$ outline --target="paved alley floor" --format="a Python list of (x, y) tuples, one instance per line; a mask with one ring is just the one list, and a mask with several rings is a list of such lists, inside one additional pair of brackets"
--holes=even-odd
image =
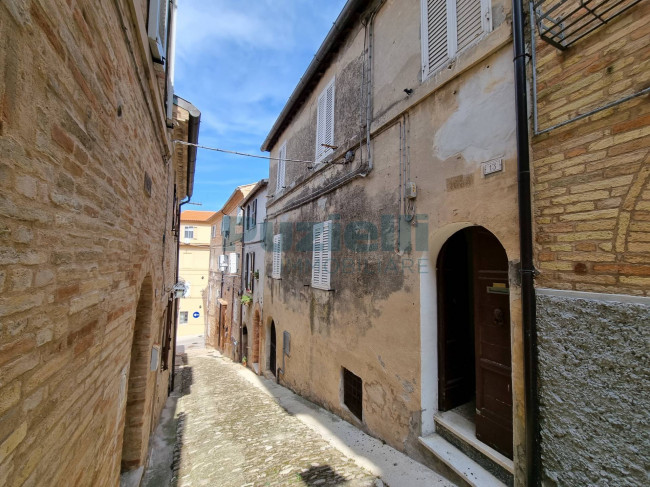
[[(226, 487), (281, 486), (334, 486), (367, 487), (389, 485), (393, 487), (422, 485), (451, 486), (449, 482), (434, 472), (365, 434), (342, 420), (270, 381), (257, 376), (251, 371), (222, 357), (218, 353), (194, 346), (187, 348), (177, 359), (180, 370), (176, 377), (176, 392), (170, 400), (175, 410), (176, 441), (172, 470), (166, 465), (167, 473), (163, 476), (147, 471), (143, 485), (159, 487), (166, 485), (181, 487), (192, 486)], [(355, 443), (363, 443), (370, 456), (355, 452)]]

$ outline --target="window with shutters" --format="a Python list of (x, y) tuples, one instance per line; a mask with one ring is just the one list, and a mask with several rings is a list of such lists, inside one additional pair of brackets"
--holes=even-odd
[(238, 254), (236, 253), (230, 253), (229, 256), (229, 273), (232, 274), (236, 274), (238, 269)]
[(333, 78), (319, 96), (317, 110), (316, 157), (316, 161), (320, 162), (326, 158), (329, 154), (333, 152), (332, 146), (334, 145), (334, 118), (335, 96), (335, 78)]
[(312, 287), (326, 290), (330, 290), (330, 273), (331, 251), (331, 235), (332, 221), (327, 221), (321, 223), (315, 224), (313, 228), (312, 270)]
[(278, 234), (273, 236), (272, 268), (272, 278), (277, 279), (281, 278), (281, 266), (282, 262), (281, 258), (282, 248), (282, 234)]
[(425, 79), (485, 33), (491, 30), (490, 0), (422, 0), (422, 49), (423, 79)]
[(286, 163), (286, 141), (280, 148), (278, 158), (277, 172), (276, 189), (276, 193), (282, 192), (285, 187)]

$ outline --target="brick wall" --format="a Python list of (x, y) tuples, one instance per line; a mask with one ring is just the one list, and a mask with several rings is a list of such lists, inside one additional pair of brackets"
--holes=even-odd
[[(542, 272), (536, 281), (539, 286), (573, 290), (650, 295), (650, 100), (645, 95), (532, 139), (534, 167), (534, 197), (537, 268)], [(563, 52), (539, 40), (537, 51), (540, 131), (541, 130), (650, 86), (650, 5), (644, 2)]]
[[(172, 231), (174, 166), (165, 162), (171, 147), (163, 120), (157, 73), (141, 40), (143, 1), (125, 1), (3, 0), (0, 4), (0, 256), (0, 484), (10, 486), (79, 485), (118, 486), (125, 420), (134, 426), (138, 444), (146, 449), (149, 433), (166, 392), (168, 372), (148, 372), (151, 344), (160, 343), (167, 300), (163, 289), (174, 283), (175, 246)], [(140, 297), (141, 327), (131, 360), (134, 324)], [(142, 463), (142, 447), (127, 458), (131, 465)], [(126, 402), (139, 402), (141, 411), (135, 417)], [(145, 173), (152, 179), (151, 196), (144, 189)], [(151, 290), (140, 293), (147, 279)], [(129, 380), (129, 368), (140, 371)]]

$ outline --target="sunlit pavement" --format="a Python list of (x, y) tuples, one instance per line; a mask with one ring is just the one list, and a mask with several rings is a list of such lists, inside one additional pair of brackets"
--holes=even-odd
[(170, 398), (162, 421), (152, 442), (153, 448), (150, 466), (142, 484), (146, 486), (287, 486), (293, 485), (370, 487), (375, 486), (442, 486), (453, 485), (436, 473), (367, 435), (344, 421), (271, 381), (262, 378), (242, 366), (203, 348), (202, 337), (187, 337), (178, 343), (176, 391)]

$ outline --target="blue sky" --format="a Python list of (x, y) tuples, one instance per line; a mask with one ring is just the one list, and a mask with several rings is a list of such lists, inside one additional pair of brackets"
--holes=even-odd
[[(260, 147), (274, 122), (342, 8), (346, 0), (179, 0), (176, 51), (175, 93), (193, 103), (202, 112), (199, 140), (201, 145), (262, 155)], [(221, 208), (236, 186), (268, 177), (268, 160), (234, 156), (198, 149), (193, 202), (202, 203), (189, 209), (216, 211)]]

